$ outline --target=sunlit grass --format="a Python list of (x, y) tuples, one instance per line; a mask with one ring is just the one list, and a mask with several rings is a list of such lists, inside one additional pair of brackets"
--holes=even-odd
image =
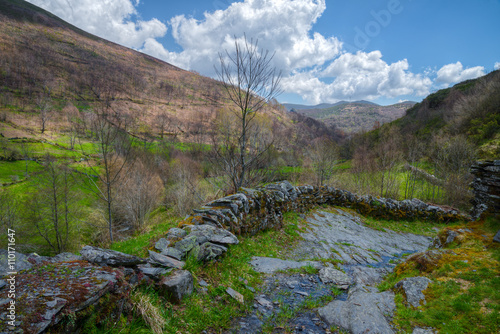
[[(425, 276), (433, 281), (424, 292), (426, 299), (426, 304), (415, 309), (406, 305), (403, 294), (398, 290), (396, 297), (396, 303), (397, 307), (394, 318), (394, 322), (400, 330), (409, 331), (415, 327), (431, 327), (442, 333), (496, 333), (500, 325), (500, 246), (490, 241), (493, 235), (492, 231), (498, 229), (498, 222), (493, 223), (494, 218), (490, 218), (485, 221), (461, 226), (474, 231), (459, 242), (449, 245), (453, 252), (445, 254), (436, 261), (434, 269), (429, 272), (420, 272), (416, 264), (408, 261), (398, 266), (392, 274), (388, 275), (378, 288), (383, 290), (392, 288), (396, 282), (406, 277)], [(496, 229), (490, 226), (496, 223)]]

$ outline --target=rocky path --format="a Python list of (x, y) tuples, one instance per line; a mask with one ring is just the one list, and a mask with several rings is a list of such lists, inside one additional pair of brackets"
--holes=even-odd
[[(307, 230), (301, 234), (303, 239), (295, 248), (287, 260), (264, 258), (253, 258), (251, 264), (256, 270), (265, 274), (264, 284), (256, 296), (251, 314), (234, 322), (234, 326), (228, 333), (331, 333), (337, 329), (354, 333), (394, 333), (389, 322), (395, 306), (392, 291), (379, 292), (376, 286), (386, 274), (392, 271), (396, 264), (410, 254), (426, 250), (432, 242), (431, 238), (410, 234), (403, 234), (390, 231), (378, 231), (367, 227), (356, 217), (343, 210), (338, 209), (335, 213), (319, 211), (307, 219)], [(306, 268), (301, 271), (296, 268)]]

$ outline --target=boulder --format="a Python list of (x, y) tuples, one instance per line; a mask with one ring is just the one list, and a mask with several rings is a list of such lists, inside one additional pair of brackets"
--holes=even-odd
[(221, 244), (238, 244), (239, 242), (236, 236), (227, 230), (210, 225), (204, 224), (206, 225), (187, 226), (186, 228), (191, 230), (190, 235), (201, 236), (206, 237), (209, 242)]
[(181, 269), (185, 266), (185, 262), (176, 260), (176, 259), (166, 256), (160, 254), (152, 251), (149, 251), (150, 258), (149, 259), (149, 263), (169, 268), (174, 268)]
[(83, 260), (96, 264), (103, 266), (120, 267), (128, 267), (135, 266), (139, 264), (143, 264), (147, 262), (147, 260), (139, 257), (108, 249), (103, 249), (91, 246), (84, 246), (80, 252)]
[(177, 303), (181, 301), (183, 297), (192, 293), (194, 288), (193, 283), (193, 276), (189, 271), (185, 270), (177, 270), (170, 275), (162, 279), (159, 284), (159, 292), (166, 297), (171, 301)]
[(323, 283), (327, 284), (331, 283), (339, 288), (343, 289), (347, 289), (351, 283), (351, 280), (348, 275), (341, 271), (329, 267), (325, 267), (319, 271), (319, 275), (320, 279)]
[(424, 290), (427, 289), (429, 283), (431, 283), (431, 280), (425, 277), (413, 277), (409, 278), (405, 278), (394, 285), (396, 289), (401, 289), (404, 291), (408, 304), (414, 307), (419, 307), (422, 300), (423, 305), (427, 302), (425, 300), (425, 296), (423, 293)]
[(442, 249), (436, 250), (432, 249), (424, 252), (417, 253), (411, 256), (407, 260), (407, 262), (413, 262), (417, 264), (417, 269), (424, 272), (430, 272), (438, 267), (438, 263), (445, 254), (454, 254), (451, 250)]

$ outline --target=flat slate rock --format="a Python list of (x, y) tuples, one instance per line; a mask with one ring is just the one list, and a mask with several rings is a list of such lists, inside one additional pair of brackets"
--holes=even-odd
[(251, 261), (250, 260), (250, 265), (258, 272), (270, 274), (280, 270), (285, 271), (289, 269), (295, 269), (304, 267), (308, 266), (312, 266), (317, 269), (323, 268), (323, 264), (321, 262), (313, 261), (302, 261), (300, 262), (288, 260), (283, 260), (275, 258), (263, 257), (253, 257)]
[(185, 230), (178, 228), (175, 227), (170, 229), (169, 230), (167, 233), (166, 239), (171, 240), (181, 239), (184, 238), (187, 234), (187, 232)]
[(362, 288), (354, 289), (349, 292), (347, 300), (335, 300), (324, 307), (318, 309), (319, 315), (330, 326), (337, 325), (353, 334), (376, 333), (382, 334), (395, 333), (385, 315), (392, 314), (395, 308), (394, 295), (391, 291), (378, 292), (377, 288), (367, 287)]
[(159, 251), (160, 252), (162, 252), (169, 247), (170, 243), (170, 241), (164, 238), (160, 238), (155, 244), (155, 249)]
[(185, 266), (185, 262), (176, 260), (176, 259), (166, 256), (160, 254), (149, 250), (149, 256), (150, 254), (149, 263), (162, 266), (169, 268), (174, 268), (181, 269)]
[(360, 285), (367, 285), (374, 286), (382, 282), (384, 276), (389, 273), (392, 272), (392, 268), (383, 267), (377, 268), (368, 267), (364, 266), (354, 266), (351, 268), (353, 279), (355, 284)]
[(138, 270), (144, 274), (154, 279), (158, 279), (162, 276), (168, 273), (168, 272), (172, 270), (173, 269), (160, 268), (148, 266), (138, 266)]
[(365, 226), (360, 219), (345, 211), (337, 209), (337, 213), (319, 211), (307, 218), (308, 226), (307, 231), (300, 233), (303, 239), (293, 253), (295, 258), (320, 258), (341, 260), (344, 264), (355, 265), (378, 264), (385, 258), (405, 251), (418, 252), (425, 251), (432, 244), (432, 239), (428, 237), (406, 233), (399, 233), (391, 231), (378, 231)]
[(431, 329), (427, 328), (423, 328), (417, 327), (413, 329), (412, 334), (432, 334), (436, 333)]
[(239, 302), (243, 304), (244, 302), (244, 296), (240, 293), (229, 287), (226, 289), (226, 293), (227, 293), (233, 298)]
[(201, 245), (196, 255), (198, 261), (209, 261), (214, 259), (221, 255), (227, 251), (227, 248), (223, 246), (209, 242), (205, 242), (205, 243)]
[(220, 244), (238, 244), (239, 242), (236, 236), (227, 230), (209, 225), (200, 225), (186, 226), (186, 229), (190, 229), (191, 233), (189, 235), (204, 236), (207, 238), (209, 242)]
[(184, 253), (175, 248), (171, 247), (167, 247), (161, 251), (161, 255), (167, 256), (175, 259), (181, 261), (183, 256), (184, 256)]
[(108, 249), (102, 249), (97, 247), (89, 246), (84, 246), (80, 252), (83, 260), (96, 264), (104, 266), (119, 267), (126, 267), (135, 266), (139, 264), (143, 264), (147, 262), (147, 260), (139, 257)]

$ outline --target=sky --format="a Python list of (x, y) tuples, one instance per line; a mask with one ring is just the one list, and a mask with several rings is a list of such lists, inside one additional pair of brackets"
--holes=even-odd
[(407, 100), (420, 101), (431, 93), (464, 80), (476, 78), (500, 68), (500, 0), (214, 0), (28, 0), (82, 29), (93, 34), (158, 58), (187, 70), (193, 70), (203, 75), (216, 77), (214, 67), (219, 65), (219, 53), (234, 50), (235, 39), (240, 40), (245, 36), (258, 42), (259, 47), (274, 54), (272, 66), (282, 71), (282, 94), (277, 98), (281, 102), (308, 104), (333, 103), (340, 101), (368, 100), (385, 105)]

